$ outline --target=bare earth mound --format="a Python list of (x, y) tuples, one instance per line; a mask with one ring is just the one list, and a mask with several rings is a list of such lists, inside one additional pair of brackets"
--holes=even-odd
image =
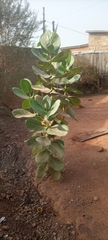
[(79, 122), (69, 119), (69, 134), (63, 139), (65, 140), (66, 152), (64, 159), (65, 165), (61, 180), (58, 182), (53, 181), (50, 177), (43, 180), (37, 180), (35, 177), (35, 163), (30, 150), (23, 142), (28, 137), (28, 133), (24, 127), (24, 122), (13, 118), (5, 108), (1, 108), (0, 113), (0, 133), (1, 137), (0, 144), (1, 149), (0, 158), (0, 186), (1, 190), (0, 205), (0, 218), (4, 215), (6, 219), (0, 225), (0, 239), (4, 239), (7, 234), (7, 239), (13, 240), (22, 239), (27, 239), (60, 240), (108, 240), (108, 134), (93, 138), (83, 142), (81, 140), (88, 137), (93, 136), (93, 131), (105, 129), (108, 130), (108, 95), (99, 95), (95, 96), (85, 97), (81, 98), (83, 108), (78, 107), (74, 110)]

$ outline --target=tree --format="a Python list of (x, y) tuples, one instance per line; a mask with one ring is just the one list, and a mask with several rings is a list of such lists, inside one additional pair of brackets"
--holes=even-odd
[(36, 66), (32, 66), (33, 70), (37, 77), (37, 81), (35, 85), (27, 78), (21, 79), (20, 83), (20, 87), (14, 87), (13, 92), (18, 96), (23, 99), (22, 108), (14, 109), (12, 112), (13, 116), (17, 118), (26, 118), (25, 124), (29, 131), (31, 131), (32, 136), (26, 141), (29, 147), (32, 148), (32, 152), (35, 158), (37, 165), (36, 176), (40, 178), (50, 174), (55, 180), (59, 180), (61, 176), (61, 172), (64, 168), (64, 164), (62, 160), (61, 160), (65, 153), (64, 144), (63, 140), (60, 138), (65, 136), (69, 132), (68, 123), (65, 118), (71, 117), (76, 120), (76, 118), (72, 108), (74, 106), (80, 105), (80, 100), (75, 94), (77, 94), (77, 90), (72, 88), (72, 84), (78, 81), (80, 78), (79, 72), (81, 71), (81, 67), (73, 68), (74, 60), (73, 56), (69, 50), (65, 50), (60, 53), (60, 45), (61, 43), (60, 38), (56, 31), (52, 32), (48, 30), (41, 35), (40, 40), (34, 48), (32, 48), (32, 52), (38, 60), (36, 62)]
[(19, 46), (26, 47), (33, 43), (33, 37), (34, 33), (38, 30), (41, 23), (40, 21), (37, 21), (37, 14), (31, 11), (29, 5), (29, 3), (25, 0), (26, 1), (18, 0), (0, 0), (0, 39), (1, 45), (14, 46)]

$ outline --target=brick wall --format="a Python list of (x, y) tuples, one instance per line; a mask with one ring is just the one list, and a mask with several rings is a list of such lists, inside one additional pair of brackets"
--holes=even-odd
[(104, 51), (108, 51), (108, 33), (97, 33), (99, 34), (95, 33), (93, 34), (89, 34), (89, 50)]

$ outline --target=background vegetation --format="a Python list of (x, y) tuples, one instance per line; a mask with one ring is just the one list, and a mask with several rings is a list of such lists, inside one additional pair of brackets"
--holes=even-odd
[(94, 67), (94, 66), (90, 64), (89, 60), (84, 57), (83, 55), (81, 56), (82, 55), (79, 55), (75, 56), (75, 61), (74, 65), (75, 67), (80, 66), (82, 67), (81, 74), (80, 72), (81, 76), (80, 80), (76, 83), (74, 85), (77, 89), (81, 90), (84, 94), (95, 93), (99, 92), (100, 91), (99, 86), (99, 77), (100, 77), (97, 71), (96, 67)]

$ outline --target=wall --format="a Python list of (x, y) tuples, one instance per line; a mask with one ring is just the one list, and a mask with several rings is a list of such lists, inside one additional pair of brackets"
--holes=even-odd
[(79, 52), (77, 53), (82, 52), (90, 50), (89, 49), (88, 45), (86, 46), (80, 47), (82, 46), (71, 48), (70, 51), (73, 52)]
[(16, 97), (12, 91), (12, 87), (19, 87), (19, 83), (22, 78), (27, 78), (34, 82), (35, 84), (36, 80), (36, 76), (33, 72), (32, 67), (32, 65), (35, 65), (36, 59), (36, 57), (31, 53), (31, 49), (29, 48), (9, 47), (5, 46), (0, 48), (0, 57), (1, 55), (0, 62), (0, 99), (7, 105), (12, 108), (20, 106), (21, 102), (20, 98)]
[(108, 33), (98, 33), (90, 34), (89, 32), (89, 50), (104, 51), (108, 51)]
[(61, 48), (61, 51), (68, 49), (72, 52), (78, 52), (76, 53), (87, 51), (89, 50), (89, 48), (88, 44), (82, 44), (84, 45), (73, 46)]

